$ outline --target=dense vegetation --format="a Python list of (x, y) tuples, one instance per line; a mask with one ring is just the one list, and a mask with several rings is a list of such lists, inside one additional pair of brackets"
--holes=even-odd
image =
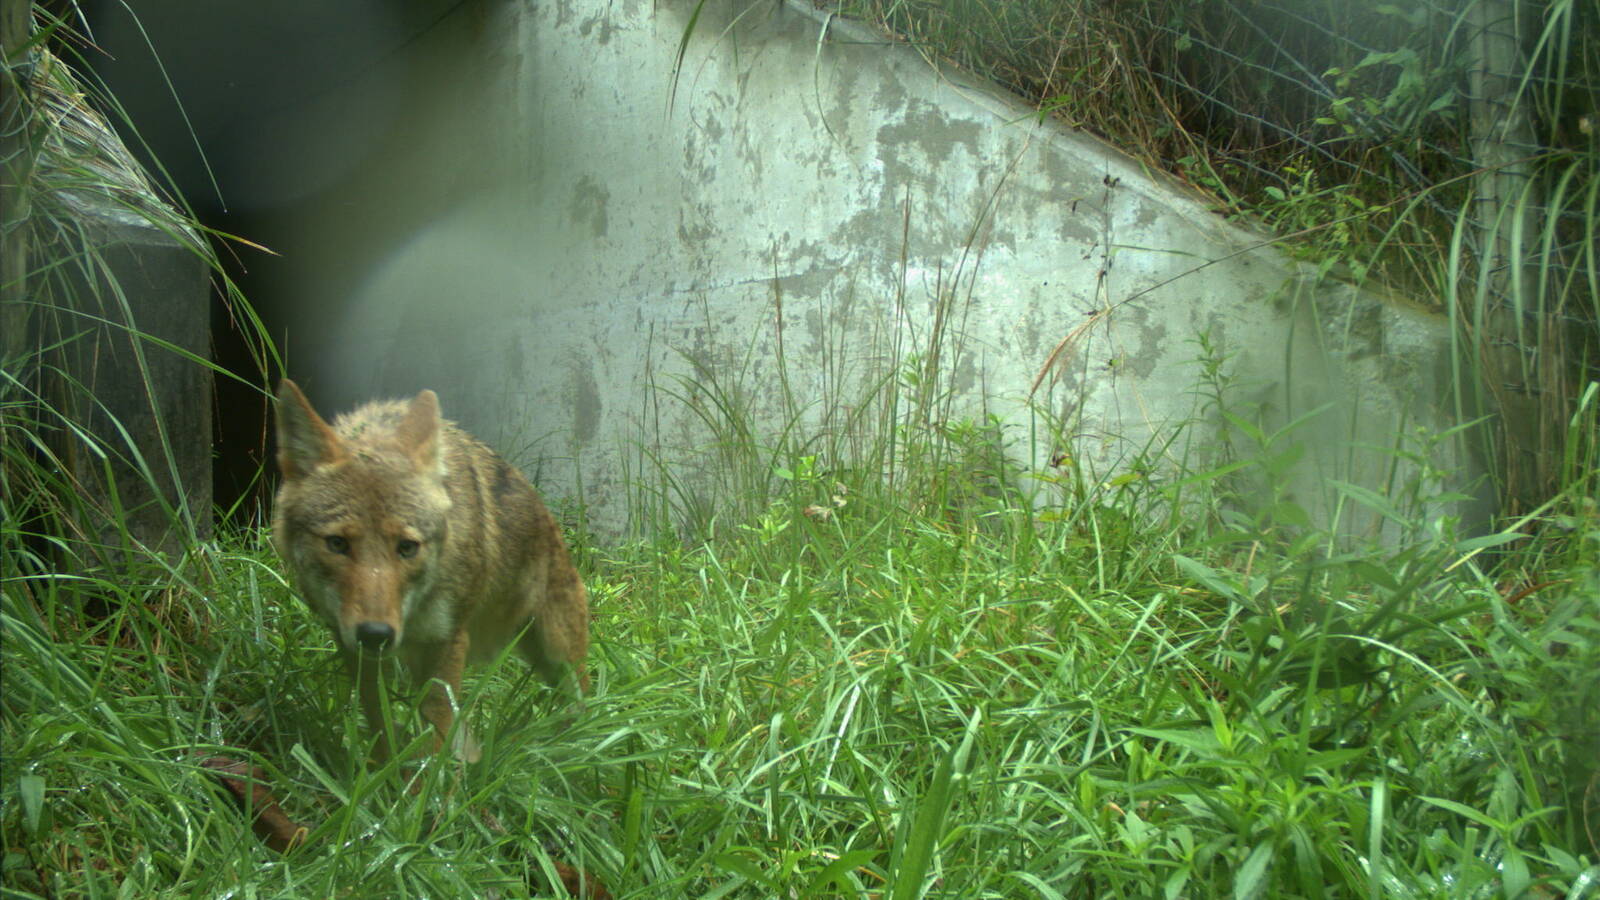
[[(239, 896), (482, 896), (554, 895), (558, 861), (588, 873), (617, 896), (1565, 896), (1591, 897), (1600, 874), (1594, 842), (1600, 648), (1595, 576), (1600, 528), (1593, 511), (1555, 538), (1459, 540), (1445, 522), (1412, 521), (1400, 546), (1344, 553), (1315, 531), (1231, 515), (1225, 475), (1201, 473), (1171, 483), (1082, 488), (1059, 505), (1035, 511), (1008, 489), (1008, 473), (944, 464), (991, 448), (937, 440), (904, 472), (915, 492), (821, 468), (814, 457), (780, 458), (777, 495), (713, 540), (580, 548), (596, 611), (596, 693), (576, 716), (535, 691), (515, 661), (477, 678), (473, 714), (486, 759), (468, 770), (430, 760), (411, 791), (393, 769), (367, 770), (361, 761), (362, 728), (325, 632), (290, 594), (257, 534), (229, 535), (174, 565), (68, 578), (17, 556), (24, 535), (6, 531), (3, 831), (7, 896)], [(303, 846), (283, 856), (265, 848), (199, 759), (216, 753), (255, 760), (291, 817), (314, 826)], [(1189, 516), (1166, 513), (1181, 488)]]

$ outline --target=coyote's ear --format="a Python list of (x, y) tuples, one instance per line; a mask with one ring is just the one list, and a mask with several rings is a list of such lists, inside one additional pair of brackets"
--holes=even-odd
[(286, 378), (281, 381), (277, 397), (277, 455), (280, 471), (285, 479), (295, 479), (306, 475), (319, 465), (337, 460), (345, 455), (342, 443), (336, 434), (315, 411), (303, 393), (293, 381)]
[(439, 435), (441, 428), (441, 418), (437, 395), (431, 390), (422, 390), (411, 402), (404, 418), (396, 432), (399, 442), (411, 458), (419, 471), (437, 473), (441, 478), (444, 473), (443, 459), (439, 449)]

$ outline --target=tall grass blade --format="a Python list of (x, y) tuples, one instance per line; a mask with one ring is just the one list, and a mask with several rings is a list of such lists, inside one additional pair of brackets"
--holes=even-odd
[(970, 714), (960, 745), (942, 756), (927, 790), (916, 803), (908, 804), (901, 817), (889, 878), (891, 900), (916, 900), (923, 896), (929, 873), (937, 861), (939, 844), (945, 836), (944, 823), (956, 798), (955, 787), (964, 777), (981, 718), (981, 711), (976, 709)]

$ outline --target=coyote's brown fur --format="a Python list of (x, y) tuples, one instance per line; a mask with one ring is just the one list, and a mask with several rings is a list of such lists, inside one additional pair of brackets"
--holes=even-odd
[[(464, 663), (491, 658), (511, 641), (546, 682), (588, 689), (583, 663), (588, 647), (589, 618), (586, 592), (555, 521), (526, 477), (478, 441), (441, 418), (436, 394), (425, 390), (409, 401), (371, 402), (326, 424), (293, 381), (283, 380), (278, 393), (278, 461), (282, 476), (273, 519), (273, 540), (304, 600), (330, 627), (356, 679), (369, 725), (382, 731), (377, 656), (396, 652), (418, 685), (428, 684), (422, 708), (441, 743), (452, 727)], [(470, 761), (479, 753), (464, 726), (458, 729), (457, 756)], [(388, 744), (380, 737), (377, 756), (388, 756)]]

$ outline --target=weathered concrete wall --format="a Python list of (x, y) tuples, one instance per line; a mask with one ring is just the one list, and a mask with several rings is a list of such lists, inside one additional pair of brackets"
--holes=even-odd
[(88, 509), (81, 533), (103, 546), (102, 561), (120, 560), (124, 534), (149, 547), (175, 552), (212, 533), (212, 373), (204, 362), (210, 359), (210, 270), (200, 250), (200, 239), (151, 187), (127, 149), (101, 116), (82, 102), (78, 83), (58, 60), (38, 56), (30, 95), (49, 119), (33, 178), (30, 235), (33, 266), (25, 285), (30, 302), (20, 321), (23, 335), (6, 335), (8, 379), (0, 394), (27, 422), (34, 397), (43, 400), (39, 438), (62, 463), (59, 475), (72, 483)]
[(1308, 501), (1328, 476), (1380, 486), (1386, 454), (1352, 450), (1352, 441), (1388, 445), (1402, 422), (1437, 431), (1445, 419), (1446, 323), (1419, 310), (1324, 282), (1207, 210), (1204, 202), (1089, 138), (1037, 117), (1001, 91), (931, 67), (915, 50), (797, 4), (708, 2), (672, 76), (693, 2), (629, 0), (598, 6), (564, 0), (464, 6), (398, 57), (276, 121), (259, 191), (301, 195), (300, 170), (326, 171), (353, 110), (398, 94), (409, 104), (375, 151), (305, 216), (305, 245), (287, 248), (299, 282), (287, 358), (319, 404), (339, 408), (373, 395), (437, 388), (447, 413), (502, 446), (539, 458), (538, 479), (555, 496), (582, 487), (592, 523), (619, 528), (627, 511), (623, 481), (642, 441), (688, 457), (705, 435), (687, 411), (649, 399), (649, 385), (689, 370), (685, 356), (733, 368), (750, 353), (745, 380), (756, 409), (777, 412), (779, 339), (796, 395), (812, 400), (849, 399), (849, 379), (869, 377), (899, 336), (902, 348), (926, 347), (943, 301), (944, 357), (958, 391), (952, 412), (1027, 422), (1030, 386), (1048, 359), (1054, 371), (1033, 400), (1063, 427), (1012, 449), (1039, 468), (1063, 443), (1100, 474), (1115, 470), (1156, 433), (1197, 415), (1195, 337), (1204, 330), (1231, 361), (1241, 399), (1257, 400), (1277, 423), (1332, 402), (1303, 432), (1316, 452), (1301, 487)]
[(102, 205), (82, 208), (77, 223), (97, 254), (93, 276), (79, 269), (75, 276), (74, 314), (61, 314), (45, 333), (58, 340), (63, 332), (76, 335), (63, 350), (74, 389), (53, 391), (74, 421), (88, 430), (112, 456), (112, 486), (104, 482), (100, 454), (80, 448), (75, 455), (80, 481), (96, 506), (110, 513), (110, 520), (99, 523), (98, 538), (110, 547), (119, 547), (123, 529), (146, 546), (176, 553), (186, 547), (186, 531), (203, 540), (212, 534), (212, 373), (198, 361), (209, 358), (210, 289), (207, 265), (196, 251), (148, 221), (140, 221)]

